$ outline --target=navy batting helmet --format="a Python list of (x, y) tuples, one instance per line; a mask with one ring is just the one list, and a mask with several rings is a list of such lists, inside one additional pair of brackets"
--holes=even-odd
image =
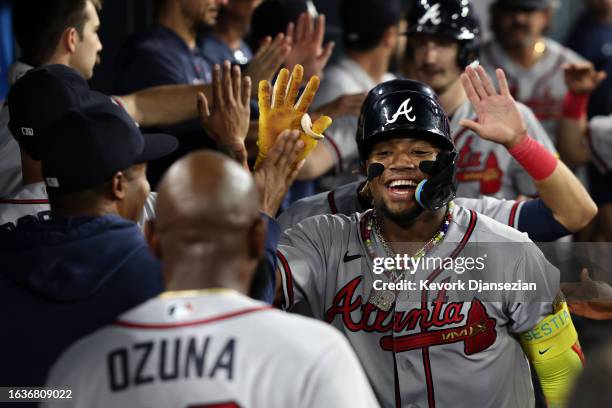
[[(435, 161), (422, 161), (419, 166), (422, 171), (431, 176), (419, 184), (415, 193), (416, 201), (426, 210), (436, 210), (445, 205), (455, 197), (457, 186), (455, 175), (457, 153), (451, 137), (449, 121), (434, 92), (429, 86), (416, 81), (405, 79), (397, 79), (380, 84), (370, 91), (362, 107), (359, 119), (356, 140), (361, 161), (365, 163), (374, 145), (379, 142), (395, 138), (413, 138), (427, 140), (443, 149)], [(385, 168), (381, 163), (371, 163), (370, 167), (375, 166), (379, 168), (368, 168), (368, 179), (379, 176)]]
[(460, 43), (460, 47), (457, 64), (463, 68), (477, 59), (480, 46), (480, 25), (479, 20), (468, 0), (422, 0), (416, 2), (408, 14), (408, 35), (423, 34), (433, 35), (438, 34), (452, 38)]
[(356, 140), (361, 161), (365, 162), (374, 144), (384, 140), (400, 137), (425, 139), (446, 150), (454, 151), (455, 147), (452, 141), (448, 119), (433, 90), (428, 86), (420, 82), (406, 79), (395, 79), (378, 85), (370, 91), (362, 107), (359, 119)]

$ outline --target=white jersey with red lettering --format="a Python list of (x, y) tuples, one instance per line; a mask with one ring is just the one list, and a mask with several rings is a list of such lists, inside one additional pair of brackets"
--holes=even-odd
[(538, 62), (530, 68), (524, 68), (514, 62), (501, 47), (498, 41), (494, 40), (485, 44), (481, 50), (479, 57), (480, 62), (492, 78), (496, 78), (495, 69), (502, 68), (505, 72), (511, 92), (517, 101), (522, 102), (532, 109), (535, 114), (536, 118), (540, 120), (550, 138), (556, 143), (557, 129), (561, 115), (562, 103), (567, 90), (564, 80), (563, 64), (584, 61), (579, 55), (551, 39), (544, 39), (545, 51)]
[[(310, 216), (329, 214), (342, 214), (347, 216), (367, 210), (359, 201), (358, 192), (363, 186), (365, 182), (354, 182), (332, 190), (301, 199), (295, 202), (277, 218), (282, 231), (292, 227)], [(507, 200), (484, 196), (480, 198), (471, 199), (458, 197), (454, 201), (457, 205), (474, 210), (504, 224), (517, 228), (524, 201)]]
[[(537, 192), (532, 179), (520, 164), (514, 159), (503, 145), (483, 139), (476, 133), (458, 124), (463, 119), (476, 119), (476, 115), (470, 102), (466, 100), (451, 117), (451, 130), (456, 148), (459, 154), (457, 161), (457, 179), (459, 183), (457, 193), (458, 197), (477, 198), (483, 195), (494, 196), (498, 198), (515, 199), (520, 195), (534, 196)], [(531, 110), (519, 102), (518, 108), (527, 126), (528, 134), (543, 145), (553, 154), (557, 154), (554, 145)]]
[(416, 289), (398, 291), (392, 305), (384, 293), (374, 290), (374, 285), (387, 281), (384, 275), (375, 275), (367, 246), (372, 245), (377, 257), (384, 257), (384, 246), (368, 227), (372, 211), (350, 216), (338, 215), (324, 215), (311, 217), (284, 232), (278, 251), (285, 307), (289, 309), (305, 303), (315, 318), (328, 322), (345, 334), (360, 359), (382, 407), (399, 407), (534, 407), (534, 399), (528, 362), (515, 335), (530, 330), (552, 311), (552, 301), (559, 288), (559, 273), (526, 236), (485, 216), (456, 205), (452, 210), (452, 220), (443, 242), (423, 259), (459, 259), (474, 252), (475, 247), (486, 248), (483, 276), (490, 282), (528, 282), (536, 285), (541, 301), (527, 300), (528, 292), (500, 292), (494, 300), (485, 293), (468, 292), (456, 301), (449, 302), (446, 289), (422, 288), (420, 283), (457, 284), (462, 278), (458, 271), (442, 268), (426, 271), (419, 268), (414, 275), (404, 275), (405, 279), (415, 282)]
[(608, 116), (597, 116), (592, 118), (589, 122), (587, 133), (587, 141), (592, 161), (602, 174), (608, 173), (612, 168), (612, 115)]
[(314, 320), (285, 313), (232, 291), (195, 291), (167, 293), (148, 301), (124, 314), (112, 325), (96, 332), (71, 346), (54, 365), (47, 382), (49, 386), (72, 390), (72, 400), (49, 402), (47, 407), (123, 407), (228, 408), (247, 407), (256, 408), (285, 407), (378, 407), (377, 402), (357, 359), (346, 340), (335, 329)]

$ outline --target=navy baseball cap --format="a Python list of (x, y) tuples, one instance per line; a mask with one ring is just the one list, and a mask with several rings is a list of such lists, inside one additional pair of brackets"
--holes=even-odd
[(343, 42), (346, 48), (358, 50), (367, 50), (377, 46), (386, 30), (395, 25), (400, 21), (401, 15), (401, 2), (398, 0), (343, 0), (340, 7), (340, 16), (342, 21), (343, 35)]
[(309, 12), (314, 18), (313, 14), (317, 13), (312, 2), (305, 0), (267, 0), (257, 7), (253, 13), (248, 41), (254, 49), (258, 48), (261, 41), (267, 36), (275, 37), (279, 33), (284, 33), (287, 27), (290, 22), (296, 22), (300, 14), (304, 12)]
[(111, 180), (114, 175), (135, 165), (166, 156), (178, 148), (178, 140), (172, 136), (163, 134), (142, 134), (139, 128), (125, 110), (107, 99), (99, 103), (82, 106), (72, 110), (41, 132), (41, 136), (49, 141), (47, 151), (42, 160), (42, 170), (45, 183), (49, 192), (72, 193), (90, 189)]
[(8, 104), (10, 119), (8, 127), (14, 137), (31, 157), (37, 160), (41, 160), (46, 150), (46, 140), (41, 137), (41, 131), (66, 114), (69, 110), (86, 104), (99, 103), (109, 99), (109, 97), (95, 91), (91, 91), (84, 77), (70, 67), (63, 65), (45, 65), (29, 71), (12, 86), (8, 95)]

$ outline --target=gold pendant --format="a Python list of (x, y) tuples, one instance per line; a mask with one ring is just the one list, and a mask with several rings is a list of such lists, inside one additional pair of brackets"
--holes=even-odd
[(393, 305), (395, 301), (395, 296), (394, 292), (387, 290), (375, 290), (373, 289), (370, 295), (368, 302), (383, 311), (389, 311)]

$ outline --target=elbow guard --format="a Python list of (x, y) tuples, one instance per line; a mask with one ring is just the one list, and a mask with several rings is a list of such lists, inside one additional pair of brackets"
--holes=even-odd
[(520, 341), (524, 350), (540, 379), (543, 391), (548, 403), (549, 408), (565, 406), (575, 378), (581, 371), (584, 364), (584, 358), (580, 346), (577, 333), (572, 322), (570, 313), (564, 301), (557, 312), (545, 318), (531, 330), (520, 335)]

